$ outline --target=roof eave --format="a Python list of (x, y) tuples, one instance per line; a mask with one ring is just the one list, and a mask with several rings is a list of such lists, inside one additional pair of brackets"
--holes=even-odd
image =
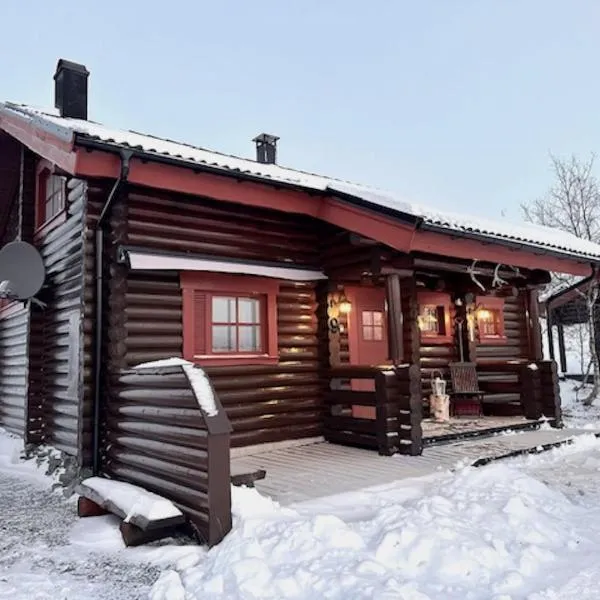
[(124, 146), (133, 151), (133, 156), (143, 161), (161, 163), (167, 165), (186, 168), (196, 171), (235, 179), (239, 181), (247, 181), (277, 189), (287, 189), (309, 195), (334, 198), (360, 209), (385, 216), (417, 230), (429, 231), (449, 237), (457, 237), (545, 256), (564, 261), (574, 261), (586, 265), (600, 265), (600, 257), (585, 256), (578, 253), (563, 251), (509, 239), (445, 227), (426, 222), (422, 217), (370, 202), (352, 194), (327, 188), (321, 189), (265, 177), (231, 169), (199, 163), (182, 157), (164, 155), (117, 143), (92, 138), (84, 134), (75, 133), (73, 144), (87, 150), (97, 150), (112, 153), (119, 153)]
[[(416, 216), (369, 202), (357, 196), (326, 188), (320, 189), (278, 180), (230, 169), (205, 164), (182, 158), (164, 155), (137, 148), (127, 146), (133, 153), (133, 157), (146, 161), (187, 168), (201, 172), (233, 178), (240, 181), (247, 181), (280, 189), (287, 189), (310, 195), (325, 196), (338, 199), (363, 210), (369, 210), (389, 217), (406, 224), (416, 227), (422, 219)], [(114, 153), (119, 153), (125, 145), (91, 138), (84, 134), (75, 133), (74, 145), (90, 150), (96, 150)]]
[(147, 162), (156, 162), (167, 165), (189, 168), (195, 171), (230, 177), (242, 181), (248, 181), (274, 187), (299, 191), (309, 194), (323, 195), (323, 190), (283, 181), (271, 179), (266, 177), (231, 169), (206, 164), (183, 158), (156, 153), (114, 142), (110, 142), (92, 138), (84, 134), (75, 132), (74, 145), (90, 150), (96, 150), (113, 153), (118, 153), (125, 147), (132, 151), (134, 157)]
[(595, 265), (600, 265), (600, 257), (595, 257), (585, 256), (578, 253), (556, 250), (548, 247), (544, 247), (498, 236), (488, 236), (484, 234), (441, 226), (423, 221), (419, 226), (420, 229), (437, 233), (452, 237), (456, 237), (470, 239), (484, 243), (501, 245), (516, 250), (527, 251), (542, 255), (564, 260), (575, 260), (586, 264)]

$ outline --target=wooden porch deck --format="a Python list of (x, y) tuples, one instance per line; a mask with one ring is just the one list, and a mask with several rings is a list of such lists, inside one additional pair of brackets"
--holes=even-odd
[(483, 416), (468, 418), (470, 417), (451, 418), (448, 423), (440, 423), (428, 418), (422, 420), (423, 440), (424, 446), (454, 438), (471, 437), (477, 437), (483, 434), (488, 435), (510, 428), (516, 430), (531, 429), (538, 425), (539, 421), (525, 418), (524, 416)]
[(388, 457), (378, 455), (376, 451), (343, 446), (326, 442), (315, 442), (305, 445), (267, 451), (232, 459), (232, 469), (243, 471), (266, 470), (266, 479), (255, 482), (258, 492), (271, 497), (283, 505), (287, 505), (392, 482), (398, 480), (424, 476), (453, 468), (458, 464), (471, 464), (481, 459), (487, 459), (534, 448), (547, 444), (556, 444), (577, 436), (596, 432), (590, 430), (556, 429), (543, 429), (462, 441), (425, 448), (422, 455), (413, 457), (400, 455)]

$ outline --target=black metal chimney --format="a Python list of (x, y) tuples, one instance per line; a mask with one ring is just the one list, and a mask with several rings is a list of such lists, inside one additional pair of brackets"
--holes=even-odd
[(276, 164), (277, 142), (280, 138), (270, 134), (262, 133), (253, 139), (256, 144), (256, 158), (257, 162), (265, 164)]
[(85, 66), (64, 59), (60, 59), (57, 64), (56, 71), (54, 76), (55, 86), (55, 107), (58, 108), (62, 117), (66, 117), (87, 120), (88, 100), (88, 79), (89, 73)]

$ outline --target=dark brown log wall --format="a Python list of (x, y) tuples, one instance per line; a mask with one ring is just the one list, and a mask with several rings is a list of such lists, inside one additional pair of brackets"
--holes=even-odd
[[(27, 348), (29, 329), (29, 309), (15, 305), (0, 314), (0, 426), (25, 438), (26, 434), (26, 425), (28, 418), (28, 365)], [(39, 440), (39, 419), (36, 423), (32, 423), (31, 430)], [(32, 415), (33, 420), (37, 415)]]
[[(518, 375), (509, 369), (505, 372), (491, 371), (486, 371), (485, 365), (513, 360), (530, 358), (529, 341), (527, 325), (526, 293), (523, 289), (516, 297), (508, 296), (504, 298), (504, 321), (506, 341), (498, 344), (487, 344), (477, 343), (476, 350), (476, 360), (478, 367), (478, 376), (481, 389), (485, 392), (484, 401), (486, 405), (485, 410), (486, 414), (522, 414), (522, 408), (520, 404), (521, 392)], [(514, 410), (508, 409), (511, 404)]]
[[(431, 392), (431, 377), (440, 373), (447, 381), (449, 378), (449, 363), (460, 360), (456, 333), (450, 343), (439, 343), (433, 344), (425, 337), (419, 335), (420, 341), (420, 359), (422, 383), (422, 388), (424, 396), (425, 412), (428, 413), (429, 400), (429, 396)], [(454, 305), (450, 303), (450, 322), (452, 330), (455, 332), (455, 321), (456, 313)], [(417, 328), (417, 333), (420, 333)]]
[(44, 441), (69, 454), (77, 456), (85, 463), (83, 448), (90, 445), (84, 430), (83, 378), (85, 373), (82, 367), (83, 334), (81, 325), (83, 310), (82, 295), (84, 287), (83, 230), (85, 210), (86, 184), (81, 181), (72, 180), (69, 185), (67, 205), (67, 220), (35, 241), (43, 259), (46, 270), (46, 285), (39, 297), (47, 306), (35, 312), (32, 318), (32, 341), (31, 348), (32, 374), (31, 378), (32, 392), (39, 400), (44, 414)]
[(517, 297), (504, 297), (504, 321), (506, 341), (498, 344), (477, 344), (477, 363), (482, 366), (487, 362), (497, 362), (503, 360), (511, 360), (529, 357), (529, 345), (526, 314), (526, 291), (521, 291)]
[[(279, 364), (270, 366), (213, 367), (206, 369), (233, 424), (232, 446), (237, 446), (320, 435), (322, 431), (322, 376), (317, 335), (316, 284), (281, 281), (277, 302), (278, 317)], [(292, 262), (310, 267), (318, 267), (318, 224), (305, 218), (180, 196), (167, 197), (134, 190), (115, 206), (111, 219), (111, 244), (121, 243), (155, 250), (186, 251), (223, 257)], [(182, 354), (182, 299), (178, 273), (129, 271), (113, 262), (108, 287), (108, 312), (109, 376), (111, 394), (119, 394), (118, 372), (140, 363)]]
[[(31, 406), (28, 400), (29, 394), (28, 376), (30, 367), (28, 353), (30, 322), (30, 308), (18, 303), (14, 303), (0, 312), (0, 426), (23, 437), (28, 442), (40, 441), (41, 431), (40, 412), (37, 402)], [(29, 181), (22, 178), (21, 174), (27, 172), (33, 156), (21, 150), (21, 146), (10, 138), (0, 135), (1, 160), (0, 195), (3, 205), (0, 212), (6, 219), (0, 226), (0, 248), (10, 242), (20, 239), (30, 241), (27, 235), (22, 236), (22, 210), (24, 193), (30, 191)]]

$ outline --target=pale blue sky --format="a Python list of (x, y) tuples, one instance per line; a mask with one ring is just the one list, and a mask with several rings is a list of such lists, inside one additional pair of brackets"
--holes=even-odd
[(59, 56), (84, 63), (90, 71), (90, 118), (111, 125), (152, 133), (230, 153), (253, 157), (252, 136), (263, 131), (281, 135), (279, 158), (281, 164), (391, 189), (408, 199), (447, 209), (499, 216), (504, 208), (510, 217), (519, 217), (519, 203), (542, 194), (551, 182), (548, 153), (585, 155), (600, 148), (600, 0), (309, 0), (85, 1), (2, 0), (0, 7), (0, 98), (39, 105), (53, 104), (53, 72)]

